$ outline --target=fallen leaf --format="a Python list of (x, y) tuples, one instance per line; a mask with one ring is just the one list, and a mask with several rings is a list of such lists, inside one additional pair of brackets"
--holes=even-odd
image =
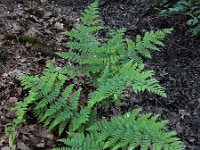
[(35, 16), (34, 15), (30, 15), (29, 19), (35, 22), (39, 23), (43, 22)]
[(45, 12), (44, 16), (43, 17), (44, 19), (48, 19), (52, 16), (52, 12), (47, 12), (49, 11)]
[(23, 143), (25, 142), (20, 142), (22, 143), (17, 143), (17, 148), (19, 148), (21, 150), (31, 150), (28, 146)]
[(10, 149), (7, 145), (6, 147), (2, 147), (1, 150), (10, 150)]
[(0, 35), (0, 41), (4, 40), (5, 38), (5, 36), (4, 35)]
[(13, 23), (12, 26), (13, 26), (13, 30), (16, 32), (18, 32), (22, 29), (17, 23)]
[(19, 100), (15, 97), (10, 97), (8, 101), (8, 102), (13, 103), (15, 103)]
[(8, 136), (7, 135), (3, 135), (0, 139), (0, 147), (4, 145), (4, 143), (6, 143), (8, 139)]
[(40, 148), (44, 148), (45, 147), (45, 143), (41, 142), (43, 143), (36, 144), (36, 147)]
[(54, 26), (54, 28), (58, 31), (64, 31), (64, 24), (62, 23), (56, 22)]

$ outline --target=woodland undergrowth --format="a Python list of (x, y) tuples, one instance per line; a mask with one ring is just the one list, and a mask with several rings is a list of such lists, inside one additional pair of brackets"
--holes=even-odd
[[(131, 88), (133, 93), (137, 94), (146, 91), (156, 94), (163, 97), (167, 97), (164, 89), (159, 85), (159, 81), (155, 79), (153, 70), (145, 70), (144, 58), (150, 60), (152, 52), (159, 51), (160, 47), (164, 46), (163, 40), (167, 34), (171, 33), (172, 29), (165, 29), (146, 32), (143, 37), (138, 34), (134, 41), (125, 37), (125, 29), (123, 28), (110, 32), (102, 39), (98, 38), (98, 33), (105, 28), (100, 25), (102, 21), (99, 16), (98, 3), (94, 2), (84, 10), (80, 20), (71, 31), (66, 31), (65, 34), (70, 39), (66, 44), (68, 50), (56, 53), (71, 64), (61, 68), (56, 67), (56, 59), (54, 59), (46, 67), (41, 75), (31, 76), (24, 75), (19, 78), (23, 87), (28, 93), (26, 98), (18, 102), (12, 110), (16, 113), (16, 117), (13, 122), (7, 125), (6, 132), (9, 136), (9, 141), (10, 149), (13, 149), (14, 141), (17, 136), (17, 128), (25, 122), (25, 116), (30, 107), (32, 112), (39, 122), (58, 133), (58, 135), (67, 137), (58, 140), (63, 143), (63, 147), (54, 148), (54, 150), (97, 150), (110, 149), (114, 150), (121, 149), (127, 149), (132, 150), (138, 148), (144, 150), (150, 149), (159, 150), (163, 149), (168, 150), (183, 150), (183, 143), (176, 136), (176, 132), (167, 130), (167, 121), (158, 121), (159, 115), (147, 114), (141, 114), (141, 108), (135, 109), (121, 116), (102, 119), (99, 114), (104, 108), (123, 101), (123, 93), (127, 88)], [(85, 101), (80, 98), (84, 93), (86, 86), (90, 91)], [(80, 78), (84, 81), (81, 86), (73, 82), (76, 78)]]

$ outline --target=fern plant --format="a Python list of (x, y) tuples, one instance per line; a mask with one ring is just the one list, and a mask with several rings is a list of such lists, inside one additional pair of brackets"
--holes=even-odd
[(119, 97), (123, 91), (125, 89), (129, 86), (132, 86), (133, 91), (136, 92), (147, 90), (157, 94), (165, 97), (166, 95), (163, 90), (158, 84), (158, 81), (152, 78), (154, 73), (151, 71), (144, 71), (143, 58), (151, 58), (151, 51), (159, 51), (159, 46), (165, 46), (162, 42), (166, 34), (170, 33), (172, 29), (167, 29), (155, 31), (146, 32), (143, 38), (139, 35), (136, 36), (136, 41), (134, 42), (130, 39), (124, 38), (125, 29), (119, 29), (113, 33), (109, 33), (107, 37), (103, 41), (96, 37), (96, 33), (104, 27), (98, 25), (101, 20), (102, 19), (98, 19), (98, 14), (97, 3), (95, 2), (90, 5), (84, 12), (78, 24), (76, 24), (75, 29), (71, 31), (67, 31), (66, 35), (70, 37), (71, 40), (65, 44), (69, 47), (69, 51), (59, 52), (57, 53), (59, 56), (72, 62), (71, 66), (64, 67), (62, 70), (63, 73), (67, 73), (73, 77), (79, 74), (83, 74), (85, 78), (89, 76), (89, 82), (98, 89), (94, 93), (90, 94), (89, 103), (89, 107), (91, 107), (96, 103), (104, 100), (109, 97), (112, 99), (115, 98), (111, 96)]
[[(124, 38), (125, 29), (120, 29), (113, 33), (109, 33), (106, 39), (100, 40), (95, 33), (104, 28), (98, 25), (101, 21), (98, 17), (98, 11), (97, 2), (90, 5), (84, 12), (79, 22), (72, 31), (65, 32), (72, 40), (66, 43), (70, 51), (63, 52), (59, 52), (58, 55), (65, 59), (72, 62), (71, 65), (59, 69), (55, 67), (55, 60), (46, 67), (41, 76), (23, 76), (19, 78), (25, 90), (29, 91), (28, 95), (24, 100), (19, 102), (13, 110), (17, 115), (13, 122), (7, 126), (7, 132), (10, 136), (10, 146), (12, 147), (14, 139), (16, 135), (16, 128), (24, 122), (25, 115), (29, 107), (32, 107), (33, 114), (37, 117), (38, 121), (49, 127), (50, 130), (57, 128), (60, 136), (64, 131), (68, 131), (68, 138), (64, 140), (65, 144), (69, 145), (71, 149), (114, 149), (130, 147), (132, 149), (140, 146), (144, 149), (148, 149), (151, 145), (155, 149), (169, 148), (173, 149), (177, 144), (177, 149), (181, 148), (180, 143), (171, 132), (167, 132), (164, 128), (165, 122), (156, 123), (157, 117), (151, 117), (151, 115), (145, 115), (138, 118), (138, 109), (129, 114), (111, 120), (111, 123), (103, 121), (94, 125), (96, 116), (95, 105), (107, 101), (109, 105), (111, 100), (117, 100), (121, 97), (123, 90), (130, 86), (135, 94), (146, 90), (164, 97), (166, 97), (164, 90), (159, 85), (157, 80), (153, 79), (154, 71), (144, 69), (143, 58), (151, 58), (151, 51), (159, 51), (158, 46), (164, 46), (161, 40), (165, 37), (165, 35), (171, 32), (171, 29), (165, 29), (163, 30), (146, 32), (143, 38), (138, 35), (135, 42), (129, 39)], [(87, 104), (83, 106), (79, 103), (81, 91), (69, 80), (79, 75), (82, 74), (88, 85), (94, 89), (88, 96)], [(123, 131), (127, 133), (120, 137), (117, 135)], [(136, 134), (132, 140), (129, 133)], [(113, 132), (115, 126), (118, 132)], [(158, 133), (156, 136), (152, 132)], [(89, 126), (91, 127), (86, 131)]]
[(158, 46), (163, 46), (163, 43), (161, 41), (165, 36), (167, 34), (171, 32), (171, 29), (167, 29), (156, 31), (146, 32), (143, 38), (138, 35), (135, 42), (129, 39), (125, 39), (124, 36), (125, 29), (119, 29), (113, 33), (112, 32), (108, 34), (107, 38), (101, 40), (95, 35), (100, 30), (104, 28), (98, 25), (101, 21), (98, 16), (98, 5), (96, 1), (90, 5), (84, 12), (80, 20), (76, 25), (73, 31), (68, 31), (65, 33), (71, 40), (65, 44), (69, 47), (69, 51), (60, 52), (56, 53), (61, 57), (69, 61), (73, 62), (73, 65), (63, 68), (63, 71), (67, 73), (74, 71), (73, 75), (77, 75), (77, 72), (81, 73), (87, 76), (93, 77), (93, 81), (94, 80), (100, 77), (106, 66), (110, 69), (110, 75), (118, 73), (121, 67), (121, 66), (125, 64), (131, 60), (133, 60), (133, 62), (142, 63), (142, 59), (140, 55), (147, 58), (151, 58), (151, 51), (159, 51)]
[(88, 133), (69, 133), (69, 138), (59, 140), (64, 143), (67, 147), (56, 148), (52, 150), (58, 150), (87, 149), (101, 150), (106, 149), (118, 150), (119, 149), (127, 149), (131, 150), (139, 148), (142, 150), (154, 149), (155, 150), (183, 150), (183, 145), (179, 138), (176, 138), (176, 132), (172, 131), (171, 132), (167, 131), (166, 127), (167, 121), (157, 121), (159, 115), (152, 116), (152, 114), (138, 115), (141, 109), (136, 109), (131, 112), (119, 117), (112, 118), (111, 121), (103, 120), (93, 125), (87, 129)]

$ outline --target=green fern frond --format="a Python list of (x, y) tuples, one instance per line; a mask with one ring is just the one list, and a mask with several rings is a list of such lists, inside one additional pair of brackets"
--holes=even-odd
[(25, 115), (29, 107), (34, 104), (37, 100), (42, 98), (50, 93), (52, 87), (55, 80), (55, 76), (57, 75), (57, 69), (55, 69), (54, 64), (55, 64), (55, 60), (54, 60), (49, 64), (48, 64), (46, 69), (43, 71), (43, 75), (40, 79), (38, 76), (23, 76), (19, 77), (23, 86), (24, 86), (24, 89), (29, 90), (29, 93), (27, 97), (22, 101), (17, 102), (16, 106), (13, 109), (12, 107), (12, 111), (16, 113), (16, 117), (13, 121), (12, 123), (8, 124), (6, 128), (6, 132), (9, 136), (9, 145), (13, 150), (13, 143), (17, 133), (16, 129), (19, 125), (24, 123), (24, 121)]
[(83, 108), (77, 116), (72, 119), (72, 123), (70, 129), (68, 130), (73, 131), (75, 131), (79, 129), (81, 125), (85, 124), (88, 120), (89, 122), (90, 112), (91, 114), (91, 109), (88, 107), (84, 107), (86, 108)]
[(97, 1), (93, 3), (88, 6), (83, 13), (81, 18), (81, 22), (86, 26), (94, 26), (100, 22), (102, 21), (99, 19), (98, 3)]
[(176, 150), (181, 150), (183, 149), (183, 145), (178, 138), (175, 137), (176, 133), (173, 131), (171, 132), (167, 131), (165, 127), (167, 122), (165, 121), (157, 122), (157, 120), (158, 116), (152, 117), (152, 115), (150, 114), (139, 116), (138, 115), (141, 109), (137, 109), (125, 115), (120, 117), (113, 118), (110, 122), (104, 121), (97, 124), (90, 128), (89, 129), (90, 132), (95, 133), (100, 131), (100, 135), (98, 137), (98, 141), (106, 141), (104, 147), (105, 148), (116, 149), (129, 147), (129, 149), (134, 149), (140, 147), (141, 147), (142, 150), (146, 150), (153, 147), (157, 149), (154, 150), (159, 150), (168, 148)]
[(57, 71), (62, 74), (66, 74), (69, 78), (69, 79), (73, 78), (78, 74), (80, 73), (79, 69), (80, 68), (73, 65), (69, 65), (64, 67), (61, 69)]
[(59, 140), (67, 146), (65, 147), (52, 149), (55, 150), (59, 150), (86, 149), (92, 149), (97, 150), (109, 149), (116, 150), (123, 149), (127, 149), (131, 150), (136, 149), (146, 150), (150, 149), (155, 150), (183, 150), (183, 144), (180, 139), (175, 137), (177, 132), (172, 131), (168, 131), (166, 128), (167, 121), (157, 121), (159, 115), (153, 116), (151, 114), (139, 115), (140, 109), (136, 109), (131, 112), (119, 117), (112, 118), (111, 121), (103, 120), (92, 125), (88, 130), (89, 133), (75, 133), (73, 132), (69, 133), (68, 138)]
[(70, 134), (69, 135), (70, 139), (66, 140), (68, 139), (64, 139), (58, 140), (61, 142), (68, 146), (68, 147), (55, 148), (51, 150), (99, 150), (103, 149), (103, 142), (98, 142), (98, 144), (96, 140), (98, 136), (98, 134), (90, 134), (89, 136), (89, 134), (85, 136), (83, 133), (72, 133)]
[[(39, 99), (48, 94), (51, 90), (49, 87), (53, 86), (52, 82), (54, 81), (54, 77), (56, 73), (56, 69), (53, 66), (55, 62), (54, 59), (48, 66), (47, 64), (47, 69), (45, 69), (43, 73), (46, 77), (45, 78), (43, 77), (39, 78), (38, 76), (23, 76), (19, 77), (19, 79), (24, 87), (24, 89), (30, 89), (29, 92), (28, 96), (22, 101), (19, 101), (13, 109), (12, 107), (12, 111), (15, 112), (17, 117), (14, 119), (12, 123), (7, 125), (6, 130), (6, 132), (9, 136), (9, 144), (11, 148), (13, 145), (13, 143), (17, 133), (16, 129), (19, 125), (24, 123), (24, 117), (29, 107), (33, 104)], [(47, 84), (50, 86), (46, 87), (46, 85)], [(41, 82), (41, 79), (42, 79), (43, 82)], [(54, 75), (53, 73), (54, 71)]]
[(28, 89), (36, 85), (36, 83), (37, 85), (39, 80), (38, 76), (20, 76), (19, 79), (20, 80), (22, 85), (24, 88), (24, 89)]
[[(98, 48), (100, 43), (96, 38), (94, 33), (102, 29), (102, 27), (98, 25), (99, 21), (100, 23), (101, 21), (98, 16), (98, 3), (96, 2), (90, 5), (84, 12), (81, 18), (81, 21), (75, 26), (75, 30), (65, 32), (66, 35), (71, 38), (71, 41), (67, 42), (66, 44), (70, 49), (71, 47), (72, 51), (67, 52), (58, 52), (57, 54), (61, 57), (69, 61), (80, 64), (70, 68), (73, 69), (71, 70), (75, 69), (74, 72), (75, 74), (78, 73), (76, 68), (78, 67), (79, 72), (86, 74), (84, 75), (89, 75), (94, 72), (99, 72), (99, 67), (102, 61), (97, 58), (94, 57), (95, 53), (94, 53)], [(66, 68), (63, 69), (66, 70)], [(91, 64), (93, 65), (88, 65)]]
[[(105, 69), (105, 65), (109, 67), (109, 77), (112, 77), (119, 72), (122, 66), (131, 60), (139, 64), (143, 63), (141, 56), (148, 58), (151, 58), (151, 51), (158, 51), (160, 46), (165, 46), (162, 42), (163, 38), (169, 33), (171, 32), (171, 29), (167, 29), (155, 31), (146, 32), (143, 38), (137, 34), (136, 39), (136, 43), (129, 39), (124, 39), (125, 28), (119, 29), (113, 33), (109, 33), (108, 38), (102, 41), (95, 37), (95, 31), (99, 31), (93, 27), (98, 25), (90, 26), (85, 27), (81, 21), (73, 31), (67, 31), (66, 33), (71, 39), (71, 41), (67, 42), (67, 46), (73, 50), (66, 52), (59, 52), (58, 55), (63, 58), (68, 60), (76, 64), (75, 66), (71, 67), (74, 73), (78, 73), (77, 70), (79, 70), (83, 75), (93, 77), (95, 81), (92, 83), (97, 83), (98, 78), (100, 78), (102, 73)], [(63, 68), (64, 70), (67, 68)]]
[(15, 118), (14, 118), (13, 122), (6, 125), (5, 131), (6, 133), (9, 137), (9, 146), (11, 150), (14, 150), (13, 144), (14, 146), (14, 141), (17, 135), (17, 127), (22, 124), (24, 123), (25, 119), (25, 115), (30, 105), (31, 104), (36, 100), (35, 97), (38, 94), (32, 91), (29, 91), (29, 95), (24, 99), (24, 101), (17, 102), (16, 106), (13, 108), (12, 109), (13, 112), (15, 112), (17, 117)]
[(107, 99), (115, 94), (119, 95), (120, 94), (128, 87), (132, 87), (132, 90), (136, 93), (142, 92), (146, 90), (153, 93), (157, 94), (161, 96), (166, 97), (166, 95), (164, 91), (159, 85), (157, 80), (156, 79), (152, 79), (153, 75), (154, 75), (152, 71), (144, 71), (144, 65), (142, 65), (132, 64), (132, 61), (130, 61), (121, 68), (118, 74), (114, 75), (113, 78), (109, 78), (102, 84), (100, 84), (96, 91), (90, 94), (88, 104), (89, 107), (93, 107), (95, 104)]
[[(60, 93), (63, 83), (61, 80), (61, 85), (58, 81), (54, 83), (54, 90), (41, 100), (35, 108), (34, 111), (39, 120), (39, 121), (44, 122), (46, 126), (49, 126), (49, 130), (51, 130), (57, 126), (58, 126), (59, 134), (61, 134), (66, 126), (68, 124), (72, 124), (78, 120), (78, 126), (76, 129), (72, 128), (75, 130), (83, 123), (87, 121), (87, 115), (85, 118), (85, 114), (81, 111), (79, 116), (78, 110), (79, 104), (80, 90), (76, 91), (77, 92), (72, 92), (74, 85), (70, 85), (65, 88), (61, 94)], [(78, 115), (79, 117), (78, 119), (76, 118)]]
[[(17, 126), (24, 122), (24, 116), (29, 106), (33, 106), (33, 112), (34, 114), (40, 122), (44, 122), (44, 126), (49, 126), (49, 130), (53, 130), (56, 126), (60, 135), (68, 125), (72, 124), (73, 131), (77, 130), (79, 126), (88, 121), (90, 111), (85, 111), (86, 109), (81, 110), (79, 115), (79, 104), (80, 90), (74, 91), (74, 85), (72, 84), (65, 88), (65, 83), (68, 78), (61, 73), (59, 69), (55, 68), (54, 60), (51, 64), (47, 65), (46, 69), (45, 69), (40, 77), (36, 76), (35, 77), (31, 76), (24, 76), (20, 77), (20, 79), (25, 88), (29, 90), (28, 96), (22, 101), (18, 102), (16, 106), (12, 109), (18, 117), (14, 119), (12, 124), (8, 125), (7, 131), (10, 135), (10, 131), (15, 131)], [(14, 139), (14, 133), (11, 138)], [(74, 122), (73, 120), (74, 117)]]
[(59, 52), (58, 55), (65, 59), (70, 60), (73, 62), (80, 63), (81, 61), (80, 55), (76, 53), (72, 52), (67, 52), (69, 53), (63, 52)]
[[(166, 96), (164, 90), (158, 85), (158, 81), (153, 78), (153, 71), (146, 71), (141, 57), (151, 58), (151, 51), (159, 51), (158, 46), (164, 46), (161, 40), (172, 30), (168, 29), (146, 32), (143, 38), (137, 34), (135, 43), (129, 39), (124, 38), (125, 29), (119, 29), (115, 32), (109, 33), (106, 39), (100, 40), (96, 34), (102, 27), (98, 25), (101, 21), (98, 16), (98, 3), (94, 2), (84, 12), (79, 22), (72, 31), (67, 31), (65, 34), (72, 40), (65, 44), (69, 47), (69, 51), (56, 53), (61, 57), (69, 61), (70, 65), (60, 69), (55, 67), (55, 60), (46, 67), (41, 76), (25, 76), (19, 77), (25, 89), (29, 90), (28, 96), (13, 109), (17, 116), (11, 124), (7, 126), (7, 130), (10, 135), (10, 144), (12, 144), (16, 135), (16, 127), (24, 121), (24, 116), (29, 106), (32, 106), (34, 114), (40, 122), (42, 122), (51, 130), (57, 127), (60, 136), (67, 128), (69, 132), (68, 139), (60, 140), (69, 147), (57, 148), (61, 150), (68, 149), (95, 149), (93, 150), (102, 149), (131, 149), (140, 148), (144, 150), (151, 148), (158, 150), (165, 149), (176, 149), (178, 150), (182, 148), (182, 143), (175, 136), (175, 132), (167, 132), (165, 128), (166, 121), (157, 122), (158, 116), (153, 116), (150, 114), (138, 116), (140, 110), (136, 110), (121, 117), (114, 118), (109, 122), (105, 120), (95, 124), (96, 118), (96, 114), (94, 110), (94, 105), (107, 100), (114, 100), (118, 99), (126, 88), (132, 87), (133, 92), (138, 93), (146, 90), (164, 97)], [(68, 80), (80, 74), (82, 74), (90, 83), (97, 90), (90, 94), (87, 106), (79, 106), (79, 102), (81, 90), (75, 90), (74, 84), (66, 85)], [(86, 133), (84, 129), (92, 125)]]
[(167, 34), (171, 33), (172, 29), (164, 29), (162, 30), (146, 32), (143, 38), (139, 35), (136, 36), (136, 42), (134, 42), (131, 40), (127, 39), (128, 51), (128, 56), (133, 60), (138, 63), (142, 63), (142, 60), (140, 56), (140, 55), (144, 56), (142, 57), (151, 58), (151, 51), (159, 51), (158, 45), (159, 46), (164, 46), (164, 45), (161, 40), (163, 40), (166, 35)]
[(83, 123), (87, 122), (89, 117), (90, 111), (89, 109), (82, 109), (79, 114), (79, 104), (80, 90), (73, 92), (74, 86), (73, 84), (70, 85), (63, 89), (64, 83), (66, 82), (67, 78), (66, 76), (62, 74), (57, 71), (52, 71), (52, 69), (46, 69), (43, 74), (39, 79), (39, 80), (38, 84), (37, 84), (31, 88), (31, 90), (33, 89), (37, 91), (37, 100), (36, 98), (37, 103), (33, 109), (34, 113), (37, 117), (40, 122), (44, 122), (44, 126), (49, 126), (49, 130), (51, 130), (57, 126), (59, 134), (63, 132), (67, 125), (68, 125), (72, 126), (72, 130), (74, 131), (78, 129)]

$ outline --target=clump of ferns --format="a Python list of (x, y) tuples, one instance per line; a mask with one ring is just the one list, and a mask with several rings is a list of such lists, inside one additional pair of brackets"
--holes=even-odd
[[(165, 46), (161, 41), (165, 36), (166, 34), (171, 32), (171, 29), (167, 29), (155, 31), (146, 32), (143, 38), (141, 36), (137, 35), (135, 43), (129, 39), (124, 38), (125, 29), (119, 29), (114, 33), (110, 33), (102, 43), (96, 36), (96, 32), (104, 28), (97, 24), (102, 20), (98, 18), (98, 5), (96, 1), (90, 5), (84, 12), (79, 23), (76, 25), (74, 30), (65, 32), (72, 39), (66, 44), (70, 49), (70, 51), (59, 52), (58, 55), (73, 63), (63, 68), (56, 68), (54, 62), (50, 63), (40, 76), (22, 76), (20, 79), (24, 88), (29, 90), (28, 96), (22, 101), (18, 102), (16, 107), (12, 110), (16, 111), (17, 116), (12, 123), (7, 126), (7, 132), (10, 136), (10, 145), (12, 147), (16, 133), (16, 127), (23, 123), (25, 114), (29, 106), (32, 106), (33, 113), (38, 119), (38, 121), (42, 122), (51, 130), (57, 127), (60, 136), (64, 131), (68, 131), (70, 140), (72, 133), (78, 133), (78, 140), (83, 147), (79, 147), (79, 149), (85, 149), (83, 141), (88, 140), (94, 140), (99, 136), (99, 132), (84, 137), (87, 128), (94, 124), (98, 115), (95, 110), (96, 105), (105, 102), (109, 105), (111, 102), (119, 99), (123, 92), (127, 87), (131, 87), (134, 93), (139, 93), (146, 90), (164, 97), (167, 97), (162, 87), (160, 87), (157, 80), (153, 78), (154, 74), (153, 71), (144, 69), (144, 64), (141, 57), (151, 58), (151, 51), (159, 51), (158, 46)], [(81, 89), (74, 87), (74, 83), (65, 85), (66, 82), (77, 77), (81, 76), (94, 90), (88, 95), (88, 99), (85, 106), (81, 105), (80, 99)], [(104, 143), (107, 138), (102, 140), (97, 145)], [(172, 134), (169, 134), (169, 139), (173, 141)], [(173, 142), (177, 141), (175, 138)]]

